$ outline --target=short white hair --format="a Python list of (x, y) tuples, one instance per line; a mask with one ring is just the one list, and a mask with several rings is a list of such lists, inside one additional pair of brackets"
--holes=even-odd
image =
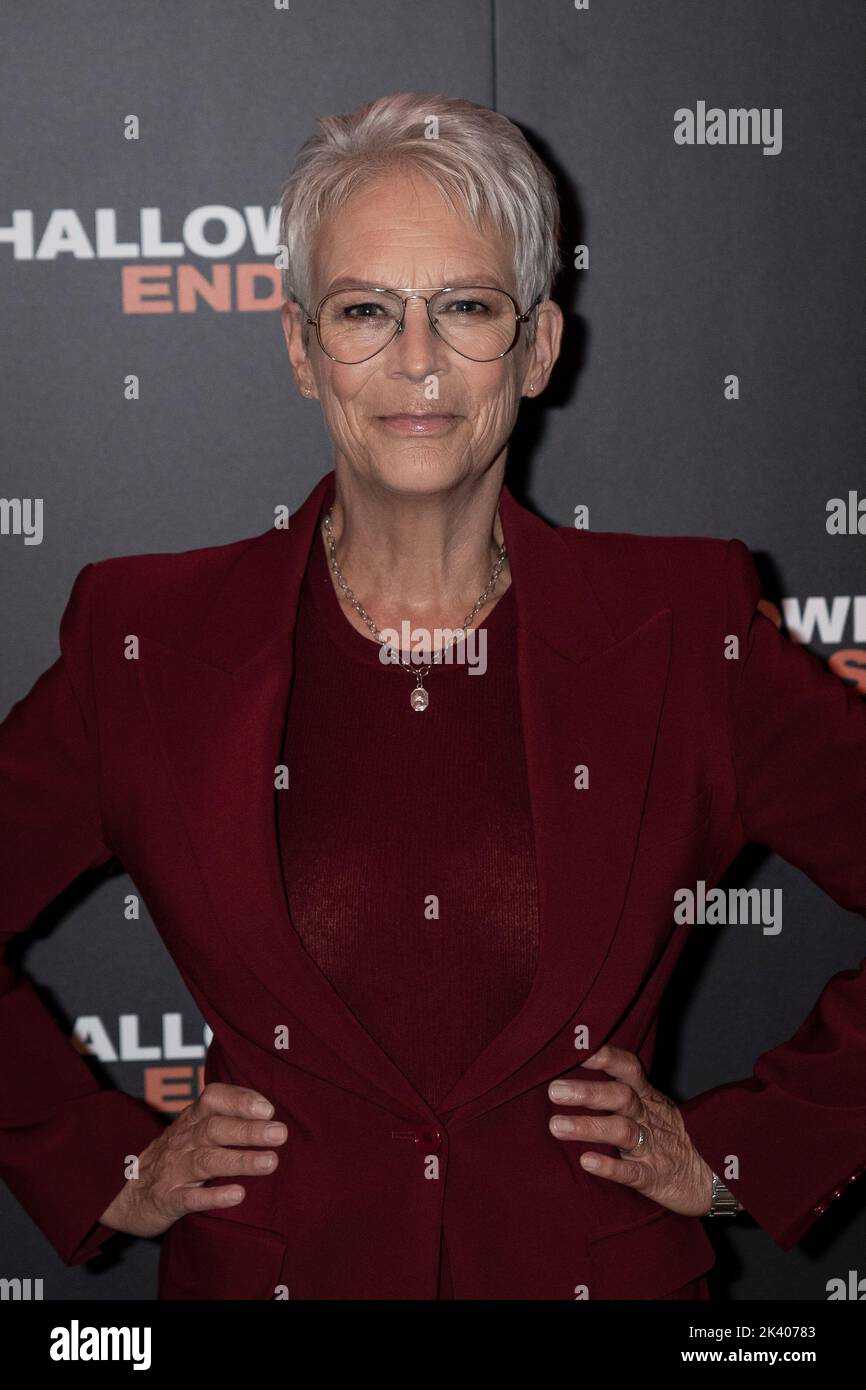
[[(465, 212), (480, 231), (487, 220), (512, 241), (518, 304), (524, 314), (538, 297), (546, 301), (562, 263), (559, 244), (561, 221), (555, 178), (516, 126), (504, 115), (464, 99), (402, 91), (364, 104), (351, 113), (319, 117), (317, 131), (306, 140), (280, 195), (280, 243), (287, 250), (282, 279), (284, 295), (312, 311), (312, 241), (322, 220), (339, 209), (355, 191), (370, 181), (393, 172), (417, 172), (436, 186), (446, 203)], [(526, 325), (528, 341), (533, 340), (537, 314)], [(435, 139), (424, 134), (435, 129)]]

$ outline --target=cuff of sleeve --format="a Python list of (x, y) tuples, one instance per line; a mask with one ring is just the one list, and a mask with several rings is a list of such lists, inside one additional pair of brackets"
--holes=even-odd
[(67, 1266), (80, 1264), (92, 1258), (116, 1231), (99, 1221), (103, 1212), (122, 1188), (128, 1156), (139, 1154), (166, 1128), (162, 1117), (144, 1102), (121, 1091), (104, 1090), (70, 1103), (62, 1111), (53, 1110), (50, 1121), (35, 1121), (2, 1133), (2, 1177)]
[[(777, 1096), (758, 1080), (754, 1079), (720, 1085), (679, 1104), (685, 1129), (697, 1151), (735, 1195), (744, 1208), (784, 1251), (790, 1249), (802, 1238), (834, 1198), (865, 1169), (866, 1164), (847, 1174), (838, 1155), (846, 1150), (828, 1134), (826, 1112), (820, 1107), (799, 1103), (799, 1110), (815, 1112), (796, 1116), (797, 1138), (792, 1140), (791, 1098)], [(739, 1177), (725, 1176), (730, 1157), (738, 1159)]]

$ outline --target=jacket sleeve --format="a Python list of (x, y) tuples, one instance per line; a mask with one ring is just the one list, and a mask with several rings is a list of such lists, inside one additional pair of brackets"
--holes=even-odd
[(0, 728), (0, 1056), (0, 1175), (67, 1265), (76, 1265), (94, 1256), (114, 1231), (97, 1220), (124, 1183), (124, 1157), (141, 1152), (165, 1127), (157, 1111), (122, 1091), (101, 1089), (89, 1067), (40, 1000), (29, 978), (15, 973), (6, 960), (8, 942), (31, 925), (41, 910), (81, 873), (114, 857), (103, 837), (99, 807), (95, 708), (92, 689), (89, 628), (94, 566), (89, 563), (77, 576), (60, 624), (60, 656), (12, 708)]
[[(731, 539), (726, 550), (728, 607), (725, 633), (740, 636), (739, 660), (725, 661), (730, 745), (738, 793), (738, 809), (745, 840), (762, 843), (803, 871), (841, 907), (866, 916), (866, 703), (854, 688), (826, 670), (819, 658), (785, 636), (757, 606), (762, 587), (752, 556), (741, 540)], [(684, 1102), (680, 1108), (689, 1137), (711, 1168), (723, 1177), (725, 1155), (739, 1156), (740, 1178), (728, 1184), (745, 1208), (784, 1250), (796, 1244), (830, 1203), (866, 1169), (866, 959), (830, 978), (813, 1008), (791, 1038), (759, 1056), (750, 1077), (713, 1088)]]

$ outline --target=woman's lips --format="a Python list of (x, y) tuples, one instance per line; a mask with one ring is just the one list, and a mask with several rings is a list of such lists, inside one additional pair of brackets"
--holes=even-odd
[(398, 414), (384, 417), (379, 417), (387, 427), (400, 433), (417, 434), (427, 434), (439, 432), (447, 428), (459, 418), (452, 415), (414, 414)]

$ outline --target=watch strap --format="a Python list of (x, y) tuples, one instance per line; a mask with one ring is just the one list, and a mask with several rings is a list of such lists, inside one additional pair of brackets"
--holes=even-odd
[(712, 1177), (712, 1195), (710, 1208), (706, 1215), (712, 1217), (724, 1215), (735, 1216), (740, 1209), (740, 1204), (738, 1199), (717, 1175), (714, 1171)]

